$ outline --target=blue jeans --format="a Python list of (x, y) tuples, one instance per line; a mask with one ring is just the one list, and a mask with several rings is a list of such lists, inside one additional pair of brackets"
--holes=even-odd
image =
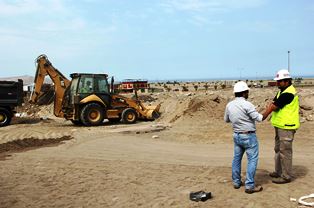
[(235, 133), (233, 134), (234, 144), (234, 156), (232, 164), (232, 176), (233, 184), (237, 186), (241, 184), (241, 166), (242, 158), (245, 151), (246, 153), (248, 162), (247, 167), (245, 185), (246, 189), (254, 188), (255, 184), (254, 179), (256, 171), (258, 161), (259, 147), (258, 141), (255, 133), (249, 134), (241, 134)]

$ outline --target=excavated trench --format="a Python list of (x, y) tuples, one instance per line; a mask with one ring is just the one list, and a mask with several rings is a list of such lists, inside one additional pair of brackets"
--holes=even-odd
[(73, 137), (69, 136), (63, 136), (59, 138), (56, 138), (40, 139), (32, 138), (27, 138), (11, 141), (6, 143), (0, 144), (0, 159), (2, 160), (4, 159), (12, 153), (28, 151), (28, 150), (32, 150), (37, 148), (46, 147), (56, 146), (62, 144), (63, 142), (64, 141), (73, 139)]

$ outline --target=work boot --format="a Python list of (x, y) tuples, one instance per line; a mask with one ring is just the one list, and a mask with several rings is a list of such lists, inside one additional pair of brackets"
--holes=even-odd
[(239, 185), (235, 185), (234, 183), (234, 189), (239, 189), (243, 184), (243, 183), (242, 181)]
[(269, 176), (273, 178), (278, 178), (281, 176), (276, 172), (272, 172), (268, 174), (270, 175)]
[(250, 194), (257, 192), (259, 192), (263, 190), (263, 187), (261, 186), (255, 186), (254, 188), (246, 189), (245, 188), (245, 193)]
[(272, 181), (273, 183), (280, 184), (290, 183), (291, 181), (291, 179), (287, 179), (280, 177), (276, 178), (273, 178)]

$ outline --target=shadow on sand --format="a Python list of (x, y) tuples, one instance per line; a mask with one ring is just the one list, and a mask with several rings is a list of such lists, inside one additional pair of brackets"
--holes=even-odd
[[(272, 179), (269, 175), (270, 172), (266, 170), (262, 169), (258, 169), (255, 176), (256, 182), (256, 183), (261, 184), (265, 184), (272, 183)], [(297, 166), (293, 166), (293, 180), (295, 180), (299, 178), (302, 178), (306, 176), (308, 172), (309, 171), (307, 167), (298, 165)]]

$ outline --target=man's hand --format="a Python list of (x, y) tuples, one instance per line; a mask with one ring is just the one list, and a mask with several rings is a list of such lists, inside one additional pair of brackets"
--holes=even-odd
[(263, 115), (263, 119), (261, 120), (265, 120), (272, 111), (275, 111), (279, 108), (275, 105), (273, 104), (275, 103), (270, 103), (266, 108), (265, 112), (261, 115)]

